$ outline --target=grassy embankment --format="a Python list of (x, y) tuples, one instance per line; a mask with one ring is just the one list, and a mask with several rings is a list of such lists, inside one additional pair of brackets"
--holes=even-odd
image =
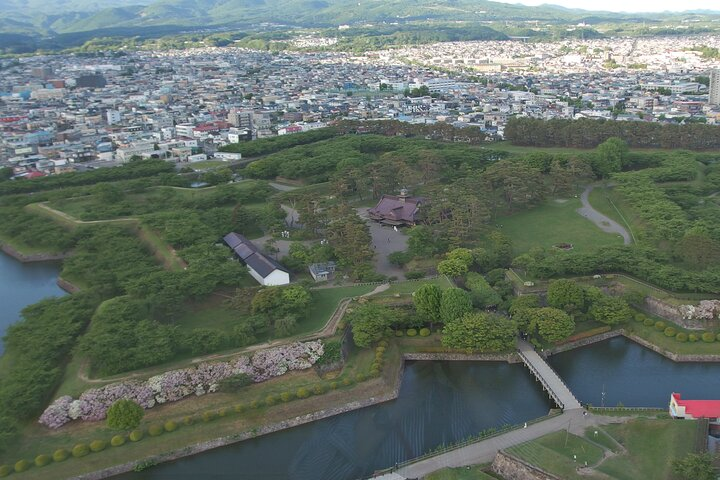
[[(694, 449), (697, 430), (697, 422), (653, 419), (635, 419), (622, 424), (612, 424), (599, 427), (589, 427), (583, 437), (561, 432), (556, 432), (532, 441), (509, 448), (508, 452), (549, 472), (569, 480), (596, 479), (635, 480), (639, 478), (650, 478), (660, 480), (673, 478), (671, 464), (673, 459), (682, 457)], [(577, 471), (577, 467), (584, 466), (586, 461), (591, 470), (581, 473)]]

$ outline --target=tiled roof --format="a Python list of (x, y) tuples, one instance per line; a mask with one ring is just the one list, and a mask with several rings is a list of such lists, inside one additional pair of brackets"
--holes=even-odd
[(284, 272), (289, 273), (283, 266), (273, 259), (262, 254), (252, 242), (242, 235), (234, 232), (227, 234), (224, 238), (225, 243), (235, 252), (235, 254), (257, 273), (264, 278), (271, 274), (275, 270), (280, 270)]

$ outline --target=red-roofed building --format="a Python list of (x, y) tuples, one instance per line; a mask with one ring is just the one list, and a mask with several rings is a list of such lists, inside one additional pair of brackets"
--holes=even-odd
[(690, 419), (697, 419), (704, 418), (713, 421), (720, 419), (720, 400), (683, 400), (680, 393), (672, 393), (670, 398), (669, 413), (673, 418)]

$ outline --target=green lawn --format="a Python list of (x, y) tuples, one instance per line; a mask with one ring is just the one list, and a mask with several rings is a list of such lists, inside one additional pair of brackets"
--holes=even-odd
[(439, 470), (425, 477), (426, 480), (494, 480), (496, 479), (483, 471), (484, 466), (473, 465), (473, 466), (450, 468), (450, 467)]
[(220, 167), (228, 167), (231, 163), (219, 160), (206, 160), (204, 161), (194, 162), (187, 165), (192, 169), (198, 171), (196, 170), (212, 169)]
[[(595, 479), (633, 480), (642, 479), (665, 480), (674, 479), (671, 469), (672, 460), (683, 456), (693, 450), (696, 441), (697, 423), (692, 421), (682, 421), (662, 419), (635, 418), (625, 423), (604, 425), (600, 427), (588, 427), (583, 438), (561, 431), (506, 449), (510, 453), (566, 480)], [(587, 460), (588, 466), (596, 470), (597, 474), (580, 475), (575, 469), (579, 466), (583, 466)], [(617, 453), (602, 460), (608, 450)]]
[(591, 466), (599, 462), (603, 455), (604, 450), (582, 438), (563, 431), (549, 434), (538, 439), (509, 448), (508, 452), (542, 469), (560, 476), (567, 480), (577, 480), (591, 477), (579, 475), (576, 471), (577, 466), (584, 466), (585, 462)]
[(418, 281), (409, 281), (391, 284), (390, 288), (376, 295), (378, 297), (383, 297), (399, 295), (408, 295), (414, 293), (417, 289), (426, 284), (433, 284), (444, 290), (453, 286), (446, 276), (439, 276), (436, 278)]
[(609, 459), (599, 466), (598, 470), (618, 480), (634, 480), (642, 478), (662, 480), (673, 478), (671, 471), (671, 463), (673, 459), (682, 457), (694, 449), (697, 426), (696, 422), (692, 421), (637, 419), (624, 424), (611, 424), (602, 428), (628, 450), (628, 454), (615, 457)]
[(519, 253), (526, 252), (534, 247), (542, 247), (549, 248), (558, 243), (570, 243), (574, 245), (574, 251), (589, 251), (601, 246), (612, 245), (620, 245), (624, 242), (617, 235), (604, 233), (599, 228), (576, 212), (581, 205), (578, 198), (570, 198), (563, 202), (552, 200), (540, 206), (508, 216), (498, 217), (495, 223), (503, 226), (499, 229), (512, 239), (515, 252)]
[(330, 288), (324, 288), (312, 290), (313, 301), (305, 319), (301, 323), (302, 333), (308, 333), (322, 329), (328, 321), (342, 299), (350, 297), (359, 296), (371, 292), (377, 286), (373, 285), (363, 285), (359, 286), (353, 286)]
[[(663, 331), (659, 331), (653, 326), (646, 326), (640, 322), (632, 321), (627, 324), (628, 331), (649, 342), (671, 352), (681, 354), (697, 354), (720, 355), (720, 342), (707, 343), (700, 340), (693, 342), (679, 342), (673, 337), (669, 337), (665, 336)], [(663, 320), (667, 326), (672, 326), (678, 332), (683, 332), (687, 334), (694, 333), (699, 339), (703, 331), (690, 331), (670, 322)], [(655, 321), (662, 320), (657, 317), (650, 317)]]

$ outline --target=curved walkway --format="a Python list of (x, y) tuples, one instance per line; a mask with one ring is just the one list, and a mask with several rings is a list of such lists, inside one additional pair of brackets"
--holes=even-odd
[(623, 226), (596, 210), (592, 206), (589, 201), (589, 194), (595, 187), (595, 185), (589, 185), (582, 193), (580, 198), (583, 206), (575, 211), (591, 221), (603, 231), (607, 233), (614, 233), (622, 236), (625, 245), (628, 245), (632, 243), (632, 236)]

